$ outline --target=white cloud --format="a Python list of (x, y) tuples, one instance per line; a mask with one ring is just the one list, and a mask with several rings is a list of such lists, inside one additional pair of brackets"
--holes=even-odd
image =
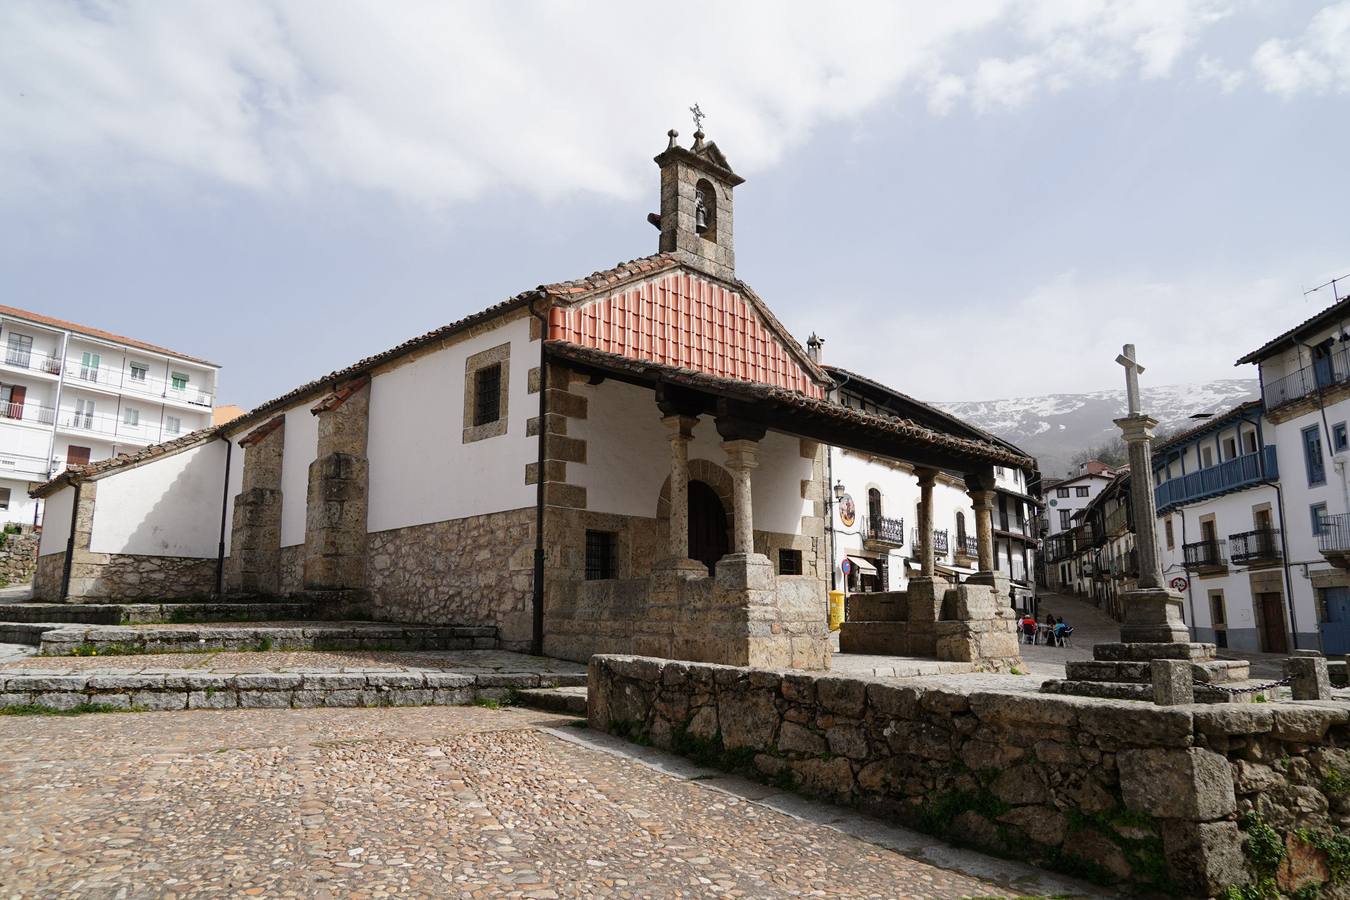
[(1276, 39), (1265, 41), (1253, 55), (1252, 64), (1268, 92), (1289, 96), (1304, 92), (1350, 91), (1350, 5), (1350, 0), (1343, 0), (1316, 12), (1300, 39), (1292, 41)]
[(676, 16), (641, 4), (568, 2), (492, 4), (426, 1), (317, 3), (260, 0), (153, 2), (11, 0), (0, 12), (0, 197), (101, 187), (158, 188), (204, 178), (265, 192), (354, 186), (437, 207), (506, 187), (545, 196), (581, 190), (631, 197), (649, 181), (648, 160), (671, 125), (689, 132), (685, 108), (697, 100), (709, 114), (708, 129), (747, 174), (770, 164), (820, 126), (855, 116), (906, 86), (925, 93), (932, 113), (947, 113), (962, 101), (988, 112), (1017, 108), (1039, 95), (1110, 78), (1167, 76), (1208, 27), (1228, 12), (1228, 0), (980, 0), (951, 4), (877, 2), (836, 5), (690, 0)]
[(1222, 61), (1206, 55), (1199, 58), (1196, 65), (1197, 76), (1203, 82), (1213, 83), (1225, 94), (1231, 94), (1245, 81), (1246, 73), (1242, 71), (1229, 68)]

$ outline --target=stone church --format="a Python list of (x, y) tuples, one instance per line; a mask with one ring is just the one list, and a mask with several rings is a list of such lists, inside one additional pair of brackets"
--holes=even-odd
[[(909, 617), (940, 624), (965, 643), (948, 657), (1017, 655), (991, 551), (990, 504), (996, 467), (1034, 468), (1034, 462), (1006, 444), (838, 402), (833, 379), (735, 272), (733, 193), (743, 180), (700, 130), (687, 148), (673, 131), (659, 156), (660, 212), (649, 217), (660, 233), (657, 253), (588, 276), (535, 288), (286, 393), (233, 421), (135, 454), (69, 470), (33, 492), (46, 500), (36, 599), (87, 602), (236, 594), (305, 596), (331, 603), (335, 616), (357, 613), (386, 621), (495, 626), (500, 647), (575, 659), (617, 652), (745, 665), (816, 668), (828, 665), (827, 594), (833, 562), (827, 540), (831, 491), (824, 465), (828, 446), (903, 464), (918, 482), (917, 534), (931, 534), (934, 484), (963, 484), (973, 503), (979, 565), (959, 592), (934, 572), (932, 540), (916, 548), (917, 577), (909, 580)], [(997, 618), (996, 636), (983, 646), (972, 636)]]

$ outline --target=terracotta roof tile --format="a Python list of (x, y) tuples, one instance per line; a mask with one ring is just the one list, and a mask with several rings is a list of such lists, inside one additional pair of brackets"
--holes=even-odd
[(89, 464), (68, 467), (65, 471), (30, 491), (30, 497), (41, 498), (76, 480), (84, 480), (123, 467), (174, 454), (219, 437), (220, 428), (214, 426), (195, 431), (169, 441), (155, 444), (130, 454), (125, 453)]

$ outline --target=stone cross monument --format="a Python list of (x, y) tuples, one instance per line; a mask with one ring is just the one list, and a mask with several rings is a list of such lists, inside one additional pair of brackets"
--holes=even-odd
[(1124, 643), (1156, 643), (1189, 642), (1189, 633), (1182, 616), (1182, 597), (1164, 584), (1157, 546), (1156, 523), (1156, 506), (1152, 480), (1151, 441), (1157, 421), (1141, 411), (1138, 376), (1145, 369), (1137, 362), (1134, 345), (1126, 344), (1116, 361), (1125, 368), (1128, 414), (1114, 422), (1122, 431), (1128, 450), (1131, 475), (1131, 501), (1134, 513), (1135, 539), (1140, 571), (1137, 589), (1123, 594), (1124, 618), (1120, 637)]

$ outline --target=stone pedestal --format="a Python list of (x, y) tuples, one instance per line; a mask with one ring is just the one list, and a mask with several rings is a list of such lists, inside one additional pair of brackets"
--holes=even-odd
[(1122, 593), (1122, 604), (1125, 616), (1121, 629), (1122, 643), (1189, 643), (1190, 635), (1183, 619), (1183, 597), (1178, 593), (1162, 587), (1156, 588), (1143, 588)]

